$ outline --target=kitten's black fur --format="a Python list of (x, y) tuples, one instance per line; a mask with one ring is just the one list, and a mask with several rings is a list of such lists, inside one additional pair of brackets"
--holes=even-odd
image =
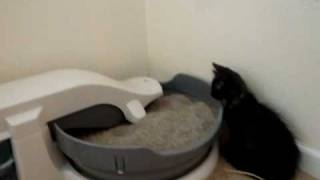
[(227, 128), (227, 137), (221, 145), (221, 152), (223, 157), (237, 169), (255, 174), (267, 180), (288, 180), (292, 179), (297, 168), (300, 157), (300, 153), (296, 144), (293, 136), (287, 127), (280, 119), (278, 115), (267, 107), (259, 102), (249, 90), (240, 75), (230, 69), (217, 64), (213, 63), (215, 69), (214, 73), (215, 77), (212, 82), (211, 93), (212, 97), (221, 101), (224, 106), (223, 120)]

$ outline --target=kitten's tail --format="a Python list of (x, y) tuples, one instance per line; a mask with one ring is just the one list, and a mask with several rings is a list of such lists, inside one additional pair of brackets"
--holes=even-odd
[(236, 174), (245, 175), (253, 178), (257, 180), (266, 180), (252, 173), (238, 170), (229, 169), (225, 169), (226, 172), (229, 173)]

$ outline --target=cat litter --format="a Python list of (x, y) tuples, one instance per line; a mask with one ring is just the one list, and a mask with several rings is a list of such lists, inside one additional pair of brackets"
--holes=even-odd
[(161, 97), (150, 105), (147, 109), (147, 114), (138, 124), (128, 124), (122, 125), (106, 130), (92, 132), (81, 136), (80, 138), (93, 143), (107, 145), (111, 145), (119, 147), (124, 146), (138, 146), (143, 147), (157, 151), (177, 150), (186, 148), (201, 139), (208, 134), (215, 124), (215, 117), (208, 105), (202, 102), (194, 102), (185, 95), (174, 94)]

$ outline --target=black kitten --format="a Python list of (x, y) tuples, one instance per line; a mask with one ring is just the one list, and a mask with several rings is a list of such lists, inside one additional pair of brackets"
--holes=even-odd
[(267, 107), (259, 102), (249, 90), (240, 75), (228, 68), (218, 65), (214, 63), (215, 71), (214, 70), (215, 77), (212, 82), (211, 93), (212, 97), (222, 102), (224, 109), (223, 119), (227, 129), (227, 137), (221, 145), (221, 153), (224, 158), (237, 169), (255, 174), (267, 180), (289, 180), (293, 178), (299, 162), (300, 153), (296, 144), (293, 136), (284, 123), (280, 120), (279, 116)]

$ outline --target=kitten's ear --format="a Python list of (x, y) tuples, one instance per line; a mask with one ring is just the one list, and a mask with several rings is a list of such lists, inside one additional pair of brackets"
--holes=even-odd
[(213, 72), (215, 73), (219, 71), (219, 70), (223, 70), (224, 68), (224, 67), (220, 65), (213, 62), (212, 64), (214, 68)]
[(215, 66), (213, 62), (213, 67), (214, 67), (212, 71), (214, 73), (212, 74), (217, 74), (217, 68), (216, 70)]

